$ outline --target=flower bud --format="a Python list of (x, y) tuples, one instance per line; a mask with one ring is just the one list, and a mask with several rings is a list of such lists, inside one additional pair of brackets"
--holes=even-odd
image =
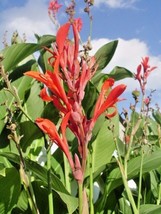
[(137, 99), (140, 95), (140, 90), (139, 92), (136, 88), (132, 93), (134, 99)]

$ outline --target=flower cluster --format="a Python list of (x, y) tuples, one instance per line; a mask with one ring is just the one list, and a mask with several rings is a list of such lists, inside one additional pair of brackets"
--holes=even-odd
[[(113, 112), (106, 115), (109, 118), (114, 116), (117, 112), (115, 104), (119, 99), (118, 97), (122, 94), (126, 87), (126, 86), (122, 84), (117, 86), (111, 90), (111, 88), (114, 84), (114, 80), (111, 78), (107, 79), (103, 84), (94, 108), (93, 115), (90, 119), (87, 119), (82, 106), (82, 102), (84, 98), (86, 85), (94, 75), (98, 66), (94, 56), (90, 57), (84, 53), (85, 54), (80, 54), (79, 47), (79, 31), (81, 30), (82, 24), (81, 19), (75, 19), (71, 22), (68, 22), (60, 27), (56, 36), (56, 42), (52, 51), (48, 50), (52, 55), (49, 59), (49, 63), (53, 66), (53, 71), (47, 70), (45, 74), (32, 71), (26, 72), (25, 75), (32, 77), (44, 84), (44, 87), (40, 94), (41, 98), (45, 101), (52, 101), (54, 106), (60, 111), (63, 119), (60, 127), (61, 131), (61, 136), (58, 132), (55, 125), (50, 120), (41, 118), (36, 118), (36, 123), (44, 133), (48, 135), (52, 142), (56, 143), (65, 154), (70, 164), (74, 177), (78, 182), (82, 182), (84, 176), (88, 151), (88, 144), (91, 138), (93, 128), (99, 116), (107, 110), (107, 109), (112, 108)], [(74, 134), (78, 141), (78, 148), (79, 154), (75, 154), (73, 160), (67, 141), (65, 133), (67, 126)], [(74, 41), (69, 40), (69, 33), (70, 29), (72, 30)]]
[(137, 73), (135, 75), (135, 80), (136, 78), (139, 82), (143, 96), (145, 93), (145, 85), (147, 84), (147, 80), (151, 72), (155, 69), (156, 69), (156, 66), (152, 67), (149, 64), (149, 57), (144, 57), (146, 58), (142, 58), (142, 60), (141, 64), (138, 65), (137, 69)]

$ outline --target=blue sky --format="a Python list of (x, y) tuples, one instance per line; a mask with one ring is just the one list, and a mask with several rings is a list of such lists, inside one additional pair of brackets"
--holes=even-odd
[[(152, 73), (148, 83), (148, 89), (157, 89), (156, 97), (161, 96), (161, 29), (160, 25), (161, 21), (161, 11), (160, 13), (161, 4), (161, 0), (95, 0), (95, 5), (92, 9), (93, 19), (92, 42), (93, 49), (92, 54), (100, 47), (104, 44), (112, 40), (118, 39), (119, 43), (118, 48), (114, 57), (106, 70), (108, 72), (116, 65), (125, 67), (134, 72), (135, 72), (137, 66), (140, 62), (141, 58), (148, 55), (150, 58), (151, 66), (156, 65), (158, 68)], [(47, 11), (48, 0), (0, 0), (0, 50), (3, 47), (2, 42), (5, 31), (7, 30), (7, 40), (10, 41), (10, 36), (16, 29), (21, 36), (25, 33), (28, 42), (35, 42), (34, 33), (37, 33), (41, 35), (46, 34), (55, 34), (56, 28), (50, 20)], [(89, 21), (86, 14), (82, 11), (85, 5), (83, 0), (77, 0), (77, 17), (82, 17), (83, 21), (83, 30), (81, 35), (84, 42), (86, 40), (89, 32)], [(124, 81), (128, 86), (128, 92), (138, 87), (137, 83), (128, 79)], [(65, 6), (60, 11), (59, 19), (60, 23), (65, 22), (66, 18), (64, 12)], [(60, 0), (60, 4), (69, 3), (69, 0), (64, 1)]]

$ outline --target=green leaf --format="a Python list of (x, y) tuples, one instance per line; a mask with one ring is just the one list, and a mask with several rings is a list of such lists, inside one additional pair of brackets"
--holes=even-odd
[(111, 60), (116, 50), (118, 43), (118, 41), (116, 40), (111, 42), (110, 42), (104, 45), (97, 51), (95, 55), (96, 61), (98, 65), (97, 71), (96, 72), (91, 81), (96, 87), (100, 82), (102, 79), (107, 78), (107, 74), (102, 74), (101, 72), (108, 64)]
[(157, 110), (158, 111), (153, 111), (152, 114), (156, 122), (160, 125), (161, 125), (161, 113)]
[(19, 63), (27, 57), (39, 50), (43, 49), (43, 46), (47, 46), (51, 44), (54, 40), (55, 42), (55, 37), (50, 35), (46, 35), (39, 38), (38, 44), (34, 43), (27, 43), (15, 44), (8, 47), (3, 50), (2, 53), (4, 58), (3, 63), (5, 71), (9, 71), (15, 68), (18, 64)]
[(43, 142), (40, 138), (42, 137), (42, 133), (38, 127), (30, 121), (25, 121), (21, 123), (20, 124), (20, 132), (23, 137), (22, 136), (21, 143), (21, 149), (22, 149), (24, 153), (25, 151), (27, 156), (28, 152), (30, 152), (29, 155), (33, 155), (39, 153), (42, 148), (42, 142)]
[[(95, 129), (94, 127), (94, 133), (92, 134), (97, 135), (97, 136), (95, 140), (92, 145), (93, 145), (93, 157), (94, 161), (93, 162), (93, 167), (95, 173), (99, 168), (100, 168), (104, 166), (111, 161), (112, 156), (115, 149), (115, 144), (113, 139), (113, 135), (112, 131), (108, 129), (108, 126), (110, 126), (110, 121), (107, 120), (107, 119), (103, 122), (100, 117), (100, 119), (96, 125)], [(111, 123), (115, 125), (116, 129), (115, 130), (115, 134), (117, 137), (118, 133), (119, 121), (117, 116), (116, 116), (113, 118)], [(98, 136), (97, 134), (98, 128), (99, 130)]]
[(27, 210), (28, 206), (28, 201), (27, 194), (25, 190), (24, 190), (20, 193), (17, 205), (17, 209), (18, 208), (23, 211)]
[(91, 116), (91, 114), (93, 110), (94, 105), (95, 105), (96, 100), (98, 96), (98, 92), (95, 86), (90, 82), (89, 82), (86, 87), (85, 94), (85, 96), (83, 100), (83, 107), (88, 118), (92, 117)]
[[(60, 180), (55, 174), (51, 174), (52, 185), (52, 189), (58, 193), (58, 194), (62, 200), (67, 206), (69, 213), (72, 213), (77, 209), (78, 205), (78, 199), (70, 195), (66, 189), (63, 184)], [(48, 184), (47, 174), (47, 170), (46, 168), (41, 166), (35, 162), (28, 159), (25, 159), (25, 162), (27, 169), (31, 170), (36, 179), (37, 178), (40, 179), (46, 187)], [(0, 153), (0, 155), (5, 157), (9, 159), (11, 161), (17, 163), (19, 163), (19, 156), (15, 154), (11, 153)]]
[[(44, 108), (44, 104), (43, 100), (39, 97), (41, 87), (40, 89), (40, 83), (38, 83), (38, 82), (34, 80), (32, 85), (31, 83), (28, 91), (26, 91), (25, 102), (24, 108), (25, 110), (32, 119), (34, 120), (42, 114)], [(29, 80), (32, 81), (32, 78), (28, 77), (27, 78), (28, 82)], [(26, 121), (26, 118), (25, 119)]]
[(40, 46), (36, 44), (28, 43), (23, 43), (21, 44), (15, 44), (4, 49), (3, 52), (3, 56), (4, 58), (3, 63), (5, 71), (9, 71), (16, 67), (18, 64), (19, 63), (27, 57), (40, 49)]
[(1, 193), (0, 202), (0, 213), (3, 214), (9, 213), (12, 209), (17, 203), (20, 192), (20, 185), (21, 187), (20, 179), (18, 171), (14, 168), (9, 168), (7, 169), (6, 170), (6, 176), (4, 177), (0, 176), (0, 195)]
[(161, 212), (161, 205), (147, 204), (143, 204), (145, 205), (141, 205), (140, 210), (140, 212), (138, 213), (143, 214), (160, 214)]
[(95, 56), (98, 66), (97, 72), (98, 70), (98, 72), (104, 69), (110, 61), (112, 58), (114, 54), (118, 44), (118, 41), (116, 40), (111, 42), (110, 42), (104, 45), (96, 52)]
[(132, 214), (133, 213), (130, 206), (129, 205), (129, 201), (124, 197), (123, 197), (119, 199), (119, 213), (126, 214)]
[(109, 74), (108, 72), (108, 76), (116, 80), (116, 81), (119, 80), (127, 78), (133, 78), (134, 76), (132, 72), (131, 72), (127, 69), (123, 67), (116, 66)]
[(0, 163), (0, 176), (1, 176), (5, 177), (6, 173), (6, 169), (4, 164), (2, 163)]
[(55, 36), (51, 35), (42, 35), (44, 36), (40, 36), (38, 40), (38, 44), (42, 46), (42, 45), (45, 46), (50, 46), (51, 44), (51, 43), (55, 42), (56, 38)]

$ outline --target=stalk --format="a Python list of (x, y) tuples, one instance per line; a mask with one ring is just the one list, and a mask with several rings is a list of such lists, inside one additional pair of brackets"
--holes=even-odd
[(133, 197), (130, 189), (128, 185), (127, 179), (125, 173), (125, 172), (122, 165), (121, 165), (119, 161), (117, 161), (121, 172), (124, 185), (128, 198), (133, 210), (134, 214), (139, 214), (139, 212), (137, 208)]
[(79, 193), (79, 203), (78, 201), (79, 205), (79, 214), (82, 214), (83, 208), (83, 184), (82, 183), (78, 183)]
[(139, 183), (138, 198), (137, 207), (139, 211), (140, 206), (141, 192), (142, 185), (142, 181), (143, 167), (143, 161), (144, 157), (143, 150), (141, 147), (141, 161), (140, 168)]
[(54, 214), (54, 210), (53, 199), (52, 189), (51, 178), (51, 145), (49, 145), (47, 152), (47, 168), (48, 184), (48, 200), (49, 210), (49, 214)]
[(64, 153), (63, 154), (64, 166), (65, 180), (66, 189), (67, 189), (69, 193), (71, 193), (71, 189), (70, 180), (69, 176), (70, 170), (69, 162), (68, 162), (66, 157)]
[(89, 163), (90, 165), (90, 187), (89, 198), (90, 210), (90, 214), (94, 214), (93, 198), (93, 153), (91, 148), (89, 157), (90, 159)]

